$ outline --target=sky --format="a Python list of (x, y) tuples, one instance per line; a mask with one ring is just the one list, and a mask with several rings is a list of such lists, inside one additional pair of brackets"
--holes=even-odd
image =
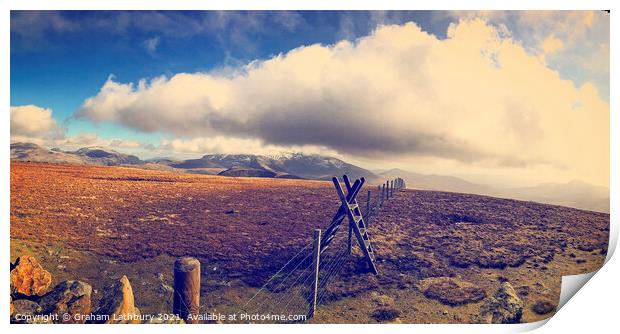
[(86, 146), (102, 146), (148, 158), (161, 156), (187, 158), (213, 153), (243, 153), (274, 154), (290, 152), (331, 155), (373, 169), (400, 168), (424, 173), (457, 175), (511, 186), (577, 180), (609, 186), (609, 14), (596, 11), (495, 11), (487, 12), (409, 11), (11, 11), (11, 142), (24, 141), (70, 150)]

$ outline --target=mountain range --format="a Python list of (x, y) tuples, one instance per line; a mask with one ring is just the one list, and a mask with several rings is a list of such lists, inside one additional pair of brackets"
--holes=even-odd
[(580, 209), (604, 212), (610, 212), (610, 197), (608, 188), (589, 184), (581, 181), (575, 180), (565, 183), (543, 183), (535, 186), (503, 188), (469, 182), (457, 177), (441, 175), (431, 175), (415, 173), (399, 169), (375, 172), (384, 179), (400, 177), (405, 180), (407, 187), (426, 190), (434, 190), (485, 195), (489, 196), (522, 200), (573, 207)]
[(421, 174), (394, 168), (386, 171), (371, 171), (332, 157), (294, 153), (272, 156), (245, 154), (209, 154), (197, 159), (180, 160), (169, 158), (159, 158), (143, 160), (136, 156), (122, 153), (102, 147), (87, 147), (72, 151), (64, 151), (57, 148), (48, 149), (32, 143), (11, 143), (11, 160), (53, 163), (86, 164), (110, 166), (127, 166), (148, 169), (167, 170), (180, 172), (227, 176), (282, 178), (297, 178), (321, 180), (329, 180), (333, 176), (346, 174), (353, 178), (365, 177), (371, 183), (379, 183), (384, 180), (399, 177), (403, 178), (409, 188), (476, 194), (540, 202), (602, 212), (609, 212), (609, 188), (594, 186), (578, 180), (562, 184), (546, 183), (531, 187), (511, 188), (502, 188), (470, 182), (454, 176)]

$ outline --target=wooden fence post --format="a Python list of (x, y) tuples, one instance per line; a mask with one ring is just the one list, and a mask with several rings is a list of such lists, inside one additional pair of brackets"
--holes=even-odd
[(370, 209), (371, 191), (369, 189), (367, 193), (366, 211), (366, 219), (370, 219), (371, 212)]
[[(173, 306), (173, 313), (178, 315), (188, 323), (199, 323), (197, 317), (200, 312), (200, 263), (196, 258), (190, 257), (181, 257), (176, 260), (174, 264), (174, 283)], [(193, 319), (188, 318), (192, 315)]]
[(391, 197), (395, 196), (394, 195), (394, 180), (391, 180), (390, 183), (391, 193)]
[(317, 303), (319, 280), (320, 257), (321, 239), (321, 229), (314, 229), (314, 239), (313, 250), (312, 254), (313, 258), (314, 278), (311, 283), (312, 299), (312, 303), (309, 314), (308, 313), (308, 318), (313, 318), (317, 307)]
[(385, 184), (382, 184), (381, 187), (381, 206), (383, 206), (383, 203), (385, 199)]

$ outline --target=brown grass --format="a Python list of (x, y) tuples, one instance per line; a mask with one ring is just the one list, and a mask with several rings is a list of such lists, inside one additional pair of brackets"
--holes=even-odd
[[(281, 179), (232, 178), (113, 167), (19, 163), (12, 162), (11, 167), (11, 247), (14, 260), (14, 245), (57, 245), (88, 254), (85, 258), (101, 258), (92, 271), (99, 273), (104, 262), (128, 263), (123, 271), (136, 271), (137, 277), (156, 277), (156, 273), (146, 273), (151, 266), (168, 275), (169, 264), (151, 264), (156, 259), (187, 255), (196, 256), (210, 268), (205, 288), (212, 297), (219, 290), (222, 301), (207, 300), (210, 305), (217, 305), (227, 298), (230, 305), (245, 301), (241, 285), (230, 287), (220, 283), (238, 280), (251, 287), (259, 286), (302, 247), (310, 243), (313, 228), (325, 228), (339, 204), (331, 182)], [(361, 258), (350, 260), (338, 278), (328, 285), (325, 301), (331, 305), (323, 315), (326, 322), (351, 321), (349, 314), (356, 313), (355, 321), (373, 321), (371, 309), (365, 317), (356, 317), (366, 307), (365, 298), (368, 291), (379, 291), (394, 298), (402, 313), (402, 322), (468, 322), (467, 316), (477, 312), (476, 303), (455, 307), (449, 317), (436, 310), (447, 307), (439, 302), (425, 297), (417, 285), (423, 279), (437, 277), (458, 277), (485, 291), (486, 296), (492, 296), (501, 279), (510, 281), (522, 294), (526, 304), (524, 319), (528, 321), (544, 319), (530, 308), (541, 297), (554, 300), (559, 296), (560, 275), (588, 272), (599, 268), (605, 258), (609, 234), (609, 215), (536, 203), (444, 192), (408, 190), (398, 193), (382, 210), (379, 218), (369, 225), (377, 259), (378, 277), (368, 273)], [(144, 291), (152, 287), (147, 279), (135, 289), (138, 306), (148, 312), (157, 308), (140, 305), (140, 300), (158, 300), (144, 295)], [(59, 274), (77, 279), (89, 264), (77, 263), (76, 272)], [(359, 311), (342, 310), (357, 306)]]

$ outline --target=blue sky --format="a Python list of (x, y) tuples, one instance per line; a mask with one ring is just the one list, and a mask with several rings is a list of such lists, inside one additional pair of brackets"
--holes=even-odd
[(118, 11), (98, 11), (32, 12), (13, 11), (11, 15), (12, 22), (11, 41), (11, 106), (32, 104), (53, 109), (53, 117), (60, 123), (66, 124), (69, 136), (84, 131), (94, 131), (103, 137), (119, 137), (150, 142), (156, 144), (162, 134), (137, 133), (118, 124), (98, 124), (71, 118), (87, 97), (95, 95), (111, 74), (120, 82), (135, 82), (141, 79), (186, 72), (205, 72), (221, 67), (247, 63), (256, 59), (265, 59), (303, 45), (318, 43), (331, 44), (343, 39), (352, 39), (369, 34), (379, 23), (400, 23), (415, 21), (432, 34), (444, 37), (451, 18), (437, 17), (430, 12), (408, 12), (376, 13), (361, 11), (250, 12), (231, 12), (175, 11), (134, 13)]
[[(68, 149), (92, 145), (107, 146), (146, 157), (161, 156), (188, 157), (211, 153), (257, 153), (285, 151), (330, 154), (374, 168), (393, 167), (447, 173), (465, 170), (471, 174), (528, 175), (542, 181), (577, 178), (607, 184), (608, 172), (579, 161), (608, 161), (608, 131), (609, 95), (609, 15), (598, 11), (519, 12), (375, 11), (11, 11), (11, 141), (30, 141)], [(358, 139), (359, 132), (376, 125), (397, 129)], [(573, 139), (584, 154), (566, 153), (563, 147)], [(401, 160), (386, 159), (385, 154), (397, 154)], [(582, 131), (570, 127), (589, 123)]]

